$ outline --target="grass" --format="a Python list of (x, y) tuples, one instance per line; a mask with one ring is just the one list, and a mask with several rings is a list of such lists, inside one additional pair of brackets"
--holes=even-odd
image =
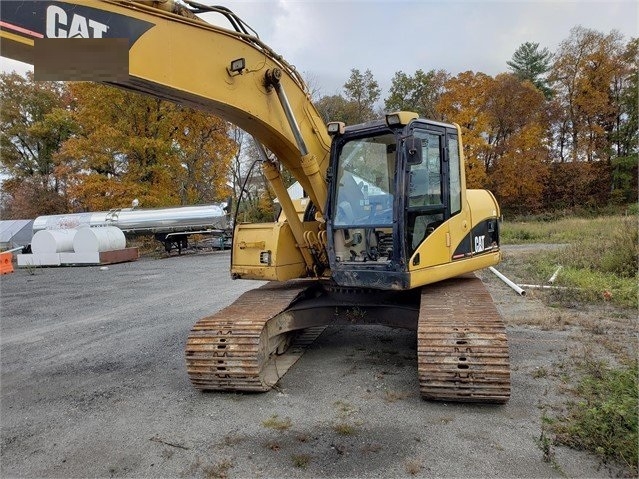
[(553, 448), (554, 443), (552, 439), (546, 430), (546, 428), (542, 427), (541, 434), (537, 441), (538, 446), (542, 452), (544, 462), (549, 463), (556, 465), (555, 455), (554, 446)]
[[(357, 430), (353, 420), (349, 418), (358, 412), (357, 408), (345, 401), (340, 400), (333, 402), (333, 406), (337, 409), (339, 419), (332, 425), (332, 429), (338, 434), (344, 436), (348, 436), (356, 434)], [(354, 421), (356, 424), (361, 425), (360, 421)]]
[(334, 424), (333, 425), (333, 430), (340, 435), (347, 436), (354, 435), (356, 432), (355, 426), (352, 425), (346, 422), (338, 422)]
[(605, 222), (600, 219), (568, 218), (563, 218), (553, 221), (542, 221), (530, 220), (513, 222), (503, 221), (500, 231), (500, 237), (503, 244), (551, 243), (556, 244), (570, 243), (579, 239), (581, 231), (595, 227), (600, 231), (605, 227)]
[(565, 218), (554, 221), (543, 222), (537, 221), (506, 223), (502, 225), (502, 244), (543, 243), (566, 244), (565, 248), (543, 251), (531, 256), (528, 273), (534, 282), (544, 284), (556, 270), (559, 265), (563, 267), (554, 284), (567, 289), (553, 290), (551, 299), (565, 305), (575, 301), (594, 303), (609, 302), (617, 306), (636, 309), (638, 305), (639, 235), (638, 218), (635, 214), (627, 216), (610, 216), (586, 219), (582, 218)]
[(26, 263), (25, 262), (25, 267), (27, 270), (28, 274), (32, 276), (35, 275), (37, 266), (32, 264)]
[(556, 436), (555, 441), (573, 448), (582, 449), (594, 453), (604, 461), (614, 461), (625, 466), (632, 477), (637, 476), (638, 452), (638, 422), (637, 405), (639, 400), (637, 382), (637, 359), (624, 367), (612, 368), (603, 362), (587, 361), (581, 365), (584, 374), (576, 389), (576, 401), (570, 404), (566, 415), (554, 421), (551, 427)]
[(311, 460), (311, 456), (306, 454), (294, 454), (296, 455), (292, 455), (292, 459), (293, 465), (297, 468), (303, 469), (307, 469), (308, 466)]
[(207, 466), (203, 468), (203, 472), (205, 477), (212, 479), (226, 479), (228, 476), (228, 471), (233, 465), (230, 461), (226, 460), (222, 460), (213, 465)]
[(532, 374), (532, 377), (536, 379), (546, 378), (548, 376), (548, 372), (546, 368), (542, 366), (535, 369)]
[(383, 398), (386, 402), (390, 403), (394, 403), (398, 401), (406, 398), (410, 396), (410, 392), (400, 392), (392, 390), (386, 390), (385, 389)]
[(383, 448), (382, 444), (376, 443), (366, 443), (360, 450), (364, 453), (376, 453), (382, 450)]
[[(190, 477), (201, 476), (210, 479), (227, 479), (229, 470), (233, 467), (233, 464), (230, 460), (226, 459), (221, 460), (211, 465), (204, 466), (200, 458), (196, 456), (195, 460), (181, 476)], [(114, 470), (111, 475), (115, 474)], [(201, 470), (201, 474), (197, 473)]]
[(454, 417), (452, 416), (443, 416), (439, 418), (438, 419), (437, 421), (442, 424), (448, 424), (454, 421)]
[(224, 436), (223, 440), (223, 444), (227, 446), (233, 446), (237, 445), (242, 442), (245, 438), (244, 436), (236, 434), (228, 434)]
[(423, 468), (423, 464), (422, 463), (419, 459), (413, 459), (415, 458), (411, 459), (407, 459), (405, 463), (405, 468), (407, 473), (414, 476), (415, 475), (419, 473)]
[(284, 431), (289, 429), (292, 425), (291, 419), (289, 418), (280, 419), (277, 415), (273, 415), (268, 419), (262, 422), (262, 424), (264, 427), (280, 431)]
[(601, 238), (609, 234), (612, 226), (622, 224), (637, 227), (637, 215), (628, 215), (626, 216), (606, 216), (591, 218), (568, 217), (547, 221), (534, 220), (504, 221), (501, 226), (500, 235), (502, 243), (507, 244), (550, 243), (556, 244), (573, 243), (583, 238)]
[(281, 446), (280, 446), (279, 442), (275, 441), (269, 441), (266, 443), (266, 447), (271, 450), (276, 452), (280, 450)]
[(346, 416), (354, 414), (357, 410), (354, 406), (349, 403), (345, 401), (339, 400), (338, 400), (333, 403), (333, 405), (338, 411), (341, 417), (342, 416)]

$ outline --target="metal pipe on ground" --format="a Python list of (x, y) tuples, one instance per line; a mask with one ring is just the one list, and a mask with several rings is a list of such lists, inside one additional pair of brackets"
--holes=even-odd
[(548, 281), (548, 283), (553, 284), (557, 278), (557, 277), (559, 273), (563, 267), (560, 265), (553, 274)]
[(520, 287), (510, 280), (508, 278), (498, 271), (493, 267), (489, 267), (489, 270), (492, 272), (500, 279), (506, 284), (510, 287), (518, 294), (521, 296), (525, 296), (526, 292)]
[(520, 287), (530, 289), (547, 289), (564, 290), (573, 289), (577, 289), (579, 288), (574, 288), (558, 286), (550, 285), (545, 285), (525, 284), (521, 284)]

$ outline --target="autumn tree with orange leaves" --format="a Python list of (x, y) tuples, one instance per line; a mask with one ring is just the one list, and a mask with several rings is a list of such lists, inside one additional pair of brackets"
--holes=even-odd
[(75, 133), (77, 126), (71, 118), (70, 111), (71, 98), (65, 85), (54, 82), (36, 82), (30, 72), (24, 77), (15, 73), (0, 74), (0, 97), (2, 108), (0, 119), (0, 164), (2, 173), (6, 176), (2, 183), (2, 219), (35, 217), (39, 214), (59, 213), (66, 212), (68, 207), (65, 195), (65, 186), (60, 176), (59, 165), (55, 156), (62, 143)]
[(441, 97), (437, 107), (441, 114), (448, 120), (459, 124), (462, 129), (466, 164), (467, 186), (471, 188), (490, 188), (504, 207), (538, 209), (541, 205), (545, 182), (548, 172), (549, 151), (545, 140), (547, 122), (545, 116), (543, 93), (528, 81), (522, 81), (512, 74), (501, 74), (494, 78), (482, 73), (464, 72), (445, 83), (446, 91)]
[(74, 83), (69, 86), (76, 103), (74, 119), (81, 127), (79, 133), (65, 142), (56, 156), (65, 167), (68, 196), (74, 200), (74, 207), (93, 211), (128, 206), (134, 198), (138, 198), (141, 206), (152, 207), (208, 203), (221, 200), (230, 193), (226, 184), (228, 167), (237, 146), (228, 135), (229, 125), (216, 117), (155, 98), (93, 83)]
[(458, 123), (462, 130), (463, 145), (466, 162), (466, 180), (468, 188), (485, 188), (488, 184), (488, 172), (490, 165), (489, 145), (484, 136), (489, 128), (489, 117), (485, 108), (488, 101), (487, 95), (493, 78), (485, 74), (468, 71), (448, 80), (444, 85), (445, 91), (440, 97), (436, 107), (446, 121)]
[(488, 92), (486, 110), (489, 120), (488, 142), (489, 172), (489, 187), (500, 201), (503, 207), (523, 212), (539, 210), (543, 203), (543, 195), (549, 172), (550, 152), (547, 140), (548, 121), (545, 112), (545, 98), (543, 92), (528, 81), (522, 81), (512, 74), (500, 74), (493, 81)]
[(611, 201), (636, 201), (637, 195), (637, 69), (637, 38), (624, 45), (622, 36), (614, 30), (607, 34), (579, 26), (572, 29), (569, 37), (560, 44), (549, 77), (554, 93), (553, 101), (549, 108), (555, 111), (554, 120), (551, 130), (553, 138), (553, 178), (568, 178), (569, 183), (558, 181), (552, 183), (549, 195), (556, 199), (555, 205), (570, 207), (581, 205), (596, 206)]

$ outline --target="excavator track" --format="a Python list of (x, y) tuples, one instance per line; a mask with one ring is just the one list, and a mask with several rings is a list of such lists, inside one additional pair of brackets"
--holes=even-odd
[(506, 403), (510, 396), (510, 377), (509, 356), (505, 326), (488, 292), (482, 282), (474, 276), (449, 280), (422, 288), (421, 303), (418, 325), (418, 370), (421, 394), (424, 399), (461, 402)]
[(185, 354), (189, 378), (195, 387), (202, 390), (237, 391), (249, 391), (260, 392), (269, 390), (299, 358), (308, 344), (321, 334), (325, 327), (307, 328), (302, 334), (298, 334), (292, 316), (284, 311), (310, 286), (308, 281), (292, 281), (284, 283), (270, 283), (245, 293), (234, 303), (212, 316), (201, 319), (194, 325), (188, 337)]
[(353, 301), (367, 309), (361, 321), (417, 330), (418, 376), (423, 399), (460, 402), (503, 403), (510, 398), (510, 379), (509, 356), (505, 326), (488, 292), (481, 281), (472, 274), (421, 288), (421, 298), (404, 295), (399, 303), (382, 302), (378, 291), (372, 300), (366, 291), (350, 292), (345, 296), (339, 289), (323, 288), (316, 282), (302, 280), (268, 284), (245, 293), (231, 305), (212, 316), (201, 319), (191, 328), (186, 347), (187, 372), (193, 385), (202, 390), (263, 392), (272, 388), (328, 324), (351, 324), (348, 319), (334, 313), (342, 308), (348, 309)]

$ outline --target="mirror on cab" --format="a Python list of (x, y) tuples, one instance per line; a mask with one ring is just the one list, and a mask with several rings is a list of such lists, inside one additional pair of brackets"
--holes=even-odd
[(423, 160), (422, 153), (422, 140), (412, 135), (405, 138), (404, 146), (405, 144), (407, 163), (409, 165), (414, 165), (421, 164)]

